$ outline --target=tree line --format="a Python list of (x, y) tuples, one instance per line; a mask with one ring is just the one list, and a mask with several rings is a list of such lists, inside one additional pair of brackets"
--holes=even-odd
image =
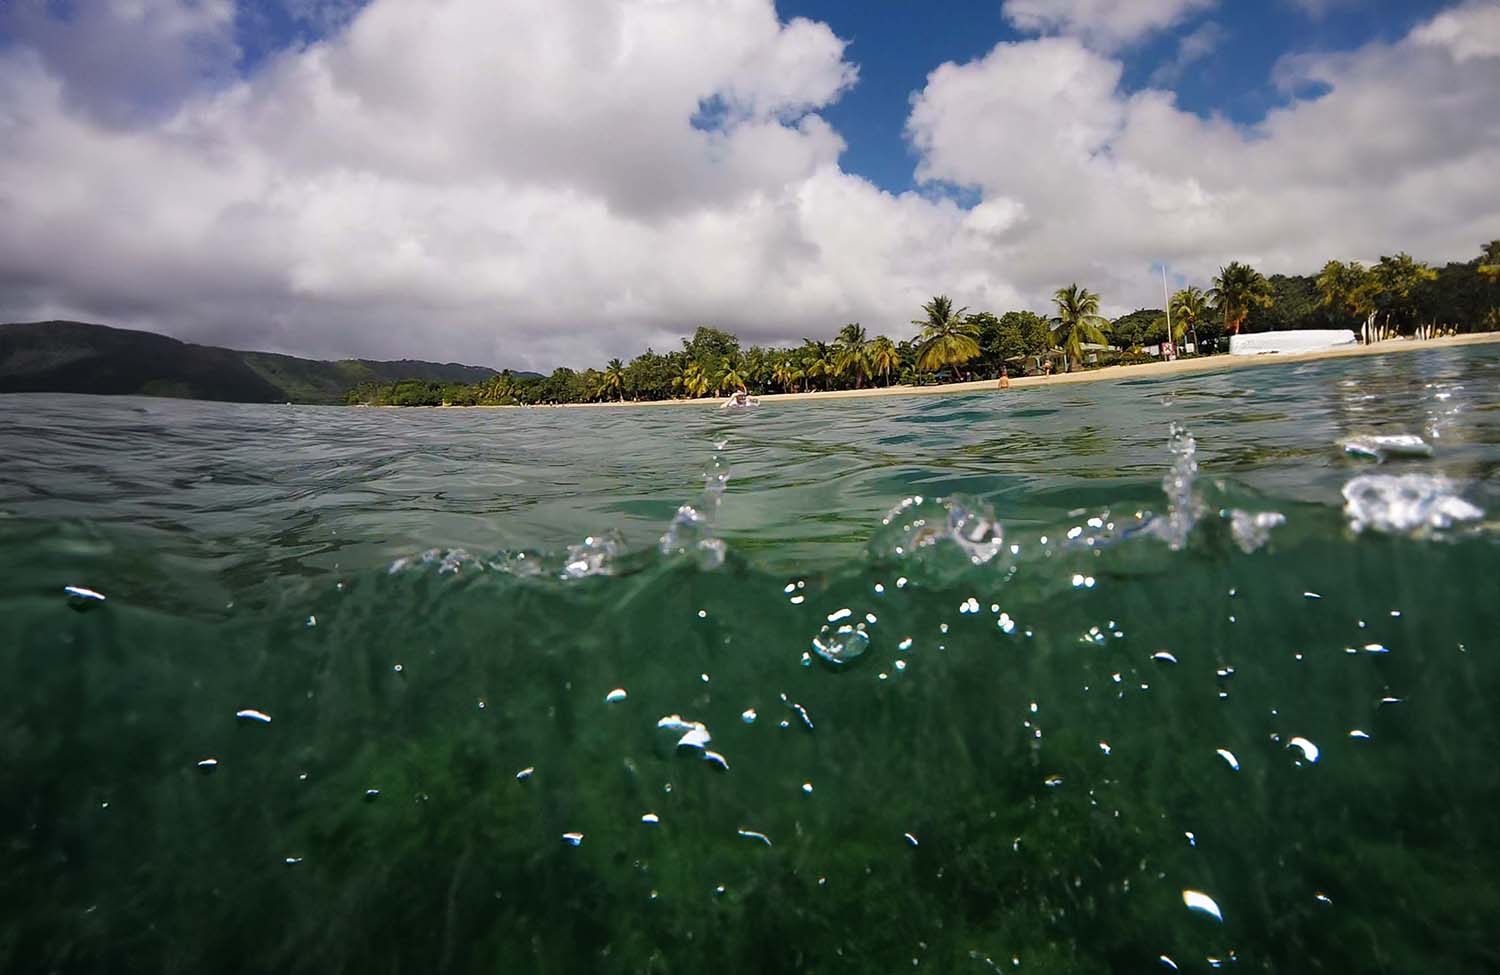
[(1183, 353), (1203, 354), (1222, 345), (1223, 337), (1241, 332), (1360, 327), (1373, 321), (1387, 334), (1411, 334), (1421, 327), (1457, 332), (1500, 329), (1500, 239), (1484, 244), (1480, 257), (1434, 269), (1402, 252), (1366, 268), (1358, 262), (1328, 261), (1317, 275), (1266, 275), (1239, 261), (1224, 265), (1207, 290), (1188, 285), (1169, 297), (1169, 309), (1141, 309), (1111, 321), (1100, 314), (1100, 296), (1074, 283), (1056, 291), (1048, 318), (1030, 311), (970, 312), (940, 294), (923, 305), (912, 338), (870, 337), (859, 323), (845, 324), (830, 342), (808, 338), (796, 347), (742, 346), (736, 335), (703, 325), (676, 350), (660, 353), (649, 349), (627, 362), (614, 358), (601, 369), (560, 367), (545, 377), (505, 372), (473, 385), (410, 380), (385, 384), (364, 383), (348, 393), (348, 403), (375, 405), (511, 405), (627, 401), (720, 396), (742, 387), (756, 394), (923, 384), (966, 379), (1152, 360), (1144, 347), (1169, 342)]

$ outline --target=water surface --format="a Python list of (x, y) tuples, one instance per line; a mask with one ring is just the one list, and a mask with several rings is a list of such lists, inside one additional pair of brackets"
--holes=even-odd
[[(1500, 807), (1495, 512), (1500, 510), (1500, 353), (1480, 347), (1142, 381), (974, 395), (781, 404), (729, 415), (710, 408), (384, 411), (52, 396), (0, 396), (0, 660), (3, 664), (0, 963), (14, 971), (911, 971), (1481, 971), (1500, 967), (1495, 809)], [(1421, 437), (1416, 455), (1355, 456), (1345, 443), (1395, 433)]]

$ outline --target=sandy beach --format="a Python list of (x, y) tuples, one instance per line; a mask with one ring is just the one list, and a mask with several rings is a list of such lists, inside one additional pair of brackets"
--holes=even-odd
[[(975, 392), (1010, 393), (1029, 388), (1053, 385), (1156, 378), (1325, 360), (1400, 353), (1465, 346), (1500, 343), (1500, 332), (1486, 332), (1423, 340), (1392, 339), (1370, 345), (1307, 353), (1252, 356), (1219, 355), (1173, 361), (1109, 367), (1055, 375), (1012, 378), (1009, 389), (999, 390), (996, 379), (925, 386), (894, 386), (862, 389), (758, 395), (757, 399), (764, 403), (808, 401), (884, 396), (935, 395)], [(708, 398), (598, 403), (560, 404), (548, 408), (588, 408), (666, 406), (720, 406), (723, 398)], [(525, 407), (487, 407), (506, 409)]]

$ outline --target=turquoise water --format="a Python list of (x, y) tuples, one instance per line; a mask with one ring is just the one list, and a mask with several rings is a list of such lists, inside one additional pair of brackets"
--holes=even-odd
[(489, 972), (888, 971), (1480, 971), (1500, 968), (1496, 766), (1500, 353), (1491, 346), (1143, 381), (973, 395), (771, 405), (734, 415), (703, 408), (488, 411), (374, 411), (50, 396), (0, 396), (0, 737), (1, 963), (6, 971)]

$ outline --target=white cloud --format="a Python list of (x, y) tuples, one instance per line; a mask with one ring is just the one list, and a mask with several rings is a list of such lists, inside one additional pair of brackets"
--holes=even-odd
[[(130, 98), (112, 106), (95, 76), (73, 70), (96, 31), (21, 20), (0, 62), (0, 321), (63, 316), (157, 328), (198, 340), (319, 355), (419, 356), (523, 367), (597, 363), (715, 322), (761, 342), (828, 333), (847, 320), (902, 336), (921, 301), (939, 291), (977, 309), (1043, 308), (1050, 291), (1075, 278), (1101, 292), (1115, 311), (1158, 300), (1150, 263), (1164, 259), (1202, 283), (1220, 262), (1248, 258), (1267, 271), (1308, 271), (1330, 256), (1368, 258), (1400, 247), (1427, 258), (1466, 257), (1500, 227), (1491, 176), (1500, 169), (1500, 59), (1474, 46), (1484, 7), (1457, 7), (1396, 45), (1286, 62), (1284, 76), (1327, 84), (1327, 96), (1281, 109), (1250, 131), (1180, 111), (1167, 91), (1122, 92), (1120, 63), (1065, 36), (998, 46), (980, 61), (937, 68), (913, 103), (909, 126), (923, 180), (977, 188), (981, 202), (967, 211), (936, 193), (891, 195), (840, 169), (841, 138), (818, 113), (855, 80), (841, 41), (820, 23), (778, 20), (768, 0), (375, 0), (329, 41), (284, 52), (243, 80), (224, 74), (236, 56), (206, 2), (154, 0), (154, 23), (190, 26), (147, 32), (136, 56), (176, 68), (142, 88), (171, 111), (141, 112)], [(96, 0), (119, 23), (142, 4)], [(218, 38), (203, 61), (196, 37)]]
[(1147, 274), (1152, 261), (1166, 260), (1201, 284), (1227, 259), (1251, 259), (1268, 272), (1308, 272), (1330, 257), (1372, 258), (1401, 248), (1431, 259), (1467, 258), (1500, 227), (1500, 198), (1492, 194), (1492, 174), (1500, 169), (1500, 58), (1476, 55), (1470, 35), (1489, 13), (1472, 4), (1447, 12), (1458, 28), (1421, 27), (1408, 40), (1343, 54), (1300, 58), (1282, 73), (1326, 84), (1326, 95), (1280, 108), (1251, 130), (1179, 110), (1170, 92), (1120, 90), (1121, 64), (1070, 39), (1055, 38), (998, 46), (982, 60), (938, 68), (914, 104), (909, 133), (922, 152), (921, 177), (977, 187), (986, 200), (1008, 198), (1024, 204), (1026, 214), (997, 243), (999, 263), (1010, 282), (1028, 296), (1075, 276), (1099, 290), (1115, 309), (1158, 299)]
[(1156, 87), (1169, 87), (1177, 82), (1190, 67), (1210, 57), (1224, 42), (1229, 36), (1228, 31), (1215, 21), (1206, 21), (1195, 29), (1179, 38), (1174, 58), (1156, 68), (1151, 77), (1151, 84)]
[(1002, 10), (1005, 17), (1017, 30), (1030, 33), (1057, 33), (1080, 37), (1092, 45), (1107, 50), (1127, 46), (1159, 31), (1176, 26), (1192, 16), (1216, 5), (1217, 0), (1005, 0)]
[(49, 0), (14, 0), (0, 7), (0, 34), (19, 38), (56, 78), (63, 79), (69, 103), (108, 123), (119, 124), (169, 115), (183, 99), (207, 86), (224, 83), (231, 77), (238, 52), (233, 39), (234, 0), (85, 0), (69, 5), (66, 17)]
[(1469, 0), (1459, 8), (1444, 12), (1415, 30), (1412, 35), (1417, 44), (1449, 50), (1461, 62), (1476, 58), (1500, 58), (1500, 4), (1492, 0)]

